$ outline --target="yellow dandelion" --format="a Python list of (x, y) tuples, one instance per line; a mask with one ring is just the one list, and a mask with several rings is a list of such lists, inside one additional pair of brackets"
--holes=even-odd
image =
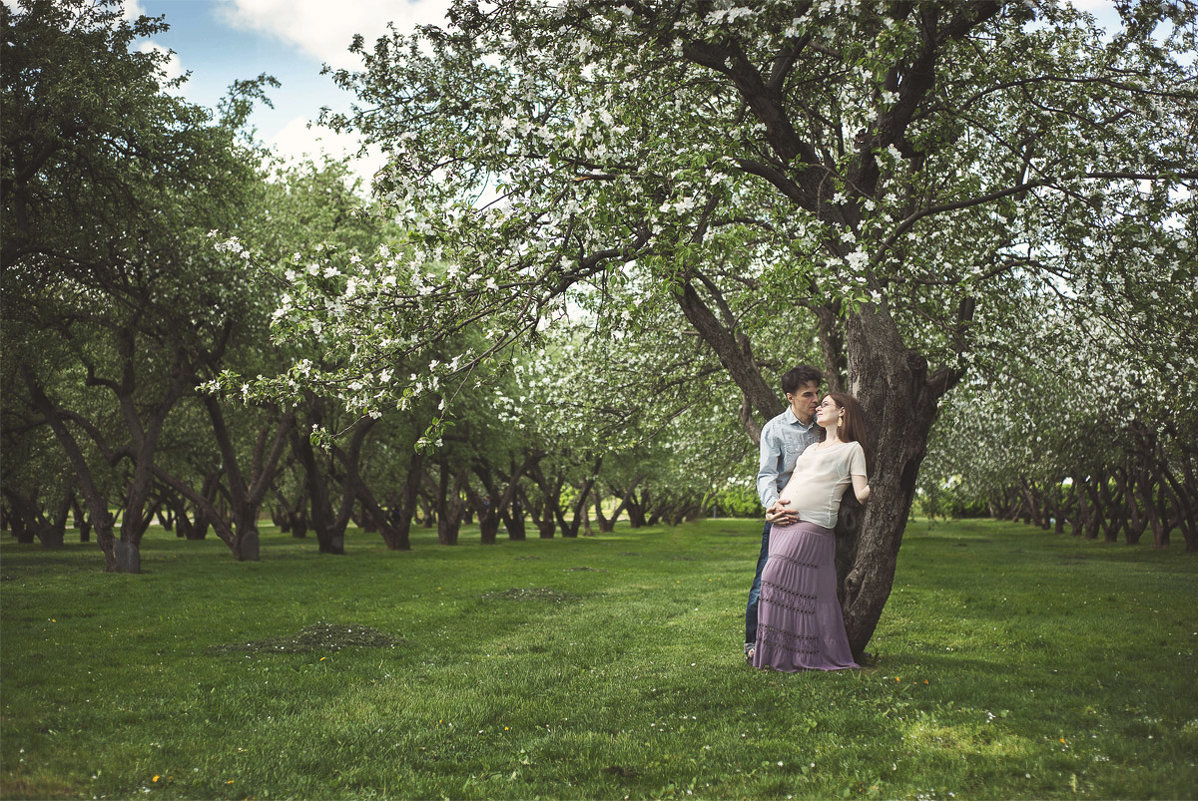
[(1059, 740), (1059, 741), (1061, 744), (1065, 744), (1066, 743), (1066, 739), (1063, 737), (1062, 736)]
[(325, 661), (326, 659), (326, 657), (321, 657), (319, 661)]
[(157, 783), (160, 779), (160, 775), (154, 775), (152, 778), (152, 782)]
[(901, 682), (901, 678), (897, 676), (895, 678), (896, 683), (897, 682)]

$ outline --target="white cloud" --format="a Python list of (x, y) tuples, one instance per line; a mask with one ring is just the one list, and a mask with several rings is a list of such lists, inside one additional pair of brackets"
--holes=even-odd
[(1088, 12), (1094, 16), (1097, 22), (1109, 32), (1120, 25), (1120, 16), (1112, 0), (1071, 0), (1071, 4), (1077, 9)]
[(371, 148), (365, 156), (359, 157), (355, 155), (359, 147), (357, 135), (338, 133), (326, 127), (308, 123), (304, 117), (297, 117), (288, 123), (268, 141), (268, 145), (280, 156), (288, 161), (319, 160), (323, 154), (338, 159), (349, 157), (354, 173), (362, 178), (365, 190), (369, 190), (374, 173), (384, 165), (385, 160), (377, 147)]
[(181, 62), (177, 54), (148, 40), (139, 44), (139, 51), (144, 53), (155, 52), (168, 55), (167, 60), (161, 64), (162, 70), (160, 77), (160, 84), (164, 90), (172, 94), (180, 96), (184, 93), (183, 88), (186, 84), (167, 88), (166, 83), (179, 77), (183, 74)]
[(362, 34), (369, 45), (386, 32), (386, 22), (394, 22), (399, 32), (409, 32), (417, 24), (442, 24), (450, 0), (343, 0), (337, 3), (326, 0), (221, 0), (219, 8), (226, 21), (235, 27), (270, 34), (298, 46), (314, 57), (336, 68), (353, 68), (361, 66), (357, 58), (346, 52), (355, 34)]
[(123, 0), (122, 7), (122, 14), (123, 18), (131, 22), (142, 16), (146, 13), (144, 8), (139, 0)]

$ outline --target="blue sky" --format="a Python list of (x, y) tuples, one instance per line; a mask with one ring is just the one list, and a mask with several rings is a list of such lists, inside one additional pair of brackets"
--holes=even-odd
[[(260, 107), (252, 118), (258, 137), (283, 154), (293, 156), (325, 149), (337, 155), (352, 150), (354, 141), (308, 127), (318, 116), (322, 106), (345, 109), (354, 98), (336, 87), (329, 76), (319, 75), (323, 64), (351, 68), (358, 65), (346, 49), (355, 33), (361, 33), (370, 41), (385, 32), (386, 21), (394, 21), (399, 30), (407, 32), (416, 24), (441, 22), (449, 0), (215, 0), (124, 0), (126, 15), (164, 16), (171, 29), (142, 44), (175, 51), (169, 71), (174, 74), (191, 73), (180, 93), (189, 101), (213, 108), (234, 80), (253, 78), (264, 72), (273, 75), (283, 85), (268, 92), (275, 108)], [(361, 172), (369, 175), (375, 165), (368, 159)]]
[(153, 43), (176, 52), (178, 68), (191, 73), (182, 93), (190, 101), (213, 107), (234, 80), (252, 78), (265, 71), (283, 81), (283, 87), (271, 91), (276, 110), (264, 109), (256, 116), (261, 134), (273, 135), (296, 115), (314, 116), (321, 104), (343, 105), (343, 93), (337, 90), (327, 78), (319, 76), (320, 60), (275, 36), (234, 26), (225, 19), (218, 3), (207, 0), (142, 0), (141, 11), (152, 16), (164, 15), (171, 27), (169, 31), (153, 38)]

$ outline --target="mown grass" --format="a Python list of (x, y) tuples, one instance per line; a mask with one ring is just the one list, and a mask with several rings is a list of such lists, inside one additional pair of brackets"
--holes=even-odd
[(235, 563), (219, 541), (191, 543), (158, 531), (143, 544), (143, 575), (104, 575), (94, 544), (50, 552), (4, 539), (2, 555), (0, 776), (4, 798), (699, 798), (1191, 798), (1198, 784), (1197, 560), (1191, 555), (1092, 543), (998, 522), (912, 523), (906, 535), (892, 597), (874, 640), (875, 665), (857, 672), (783, 675), (752, 670), (741, 659), (743, 607), (760, 533), (756, 522), (709, 520), (676, 528), (624, 529), (599, 537), (479, 546), (468, 529), (457, 548), (438, 547), (432, 534), (418, 536), (410, 553), (389, 553), (371, 535), (351, 535), (346, 557), (319, 556), (312, 541), (296, 541), (266, 529), (260, 563)]

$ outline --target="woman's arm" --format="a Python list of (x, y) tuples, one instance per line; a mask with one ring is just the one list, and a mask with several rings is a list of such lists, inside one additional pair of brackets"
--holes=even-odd
[(858, 501), (863, 504), (868, 500), (871, 492), (870, 486), (868, 485), (866, 476), (855, 474), (851, 476), (855, 495)]

